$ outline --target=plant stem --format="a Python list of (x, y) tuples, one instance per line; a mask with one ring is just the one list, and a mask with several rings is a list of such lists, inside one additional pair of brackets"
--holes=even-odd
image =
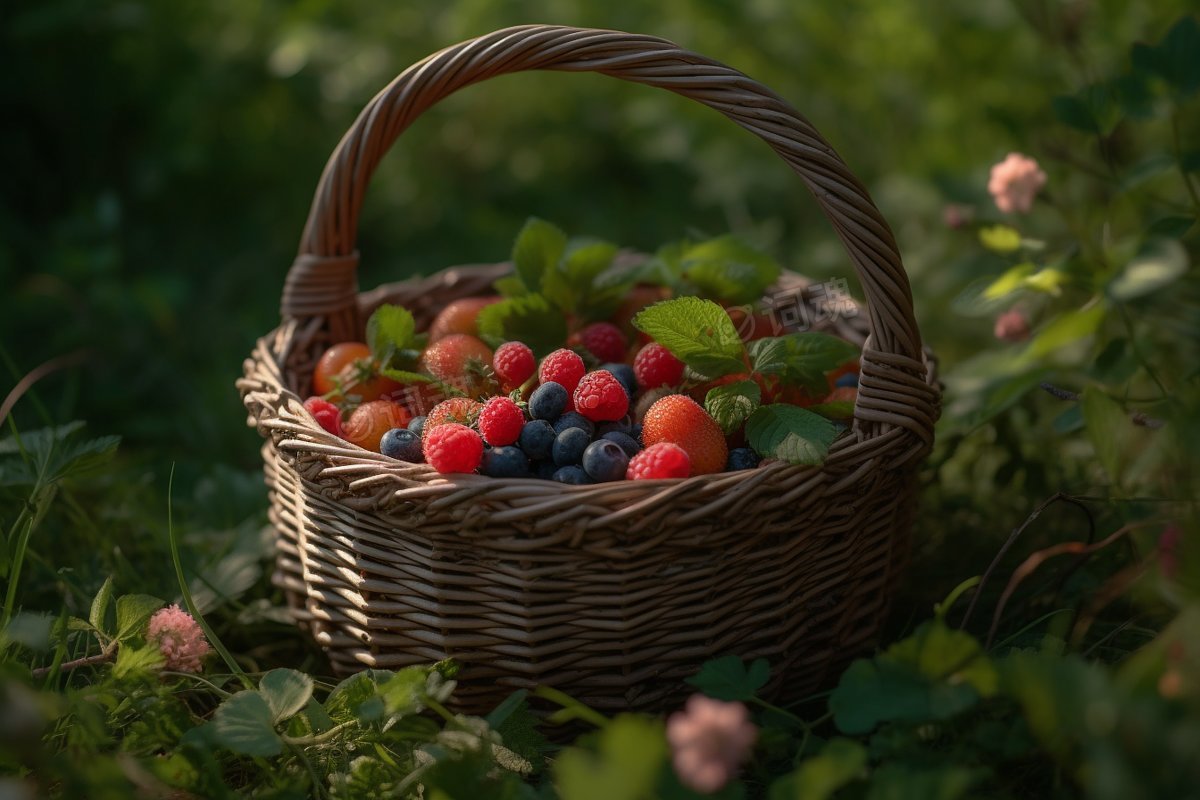
[[(90, 656), (79, 658), (60, 664), (58, 668), (60, 673), (65, 673), (81, 667), (102, 664), (112, 661), (116, 653), (116, 646), (115, 641), (100, 653)], [(49, 674), (55, 667), (52, 666), (34, 669), (31, 674), (35, 679), (42, 678)]]
[(357, 724), (354, 720), (341, 723), (324, 732), (307, 736), (297, 737), (282, 736), (285, 743), (295, 746), (304, 746), (320, 744), (333, 738), (342, 731), (347, 728)]

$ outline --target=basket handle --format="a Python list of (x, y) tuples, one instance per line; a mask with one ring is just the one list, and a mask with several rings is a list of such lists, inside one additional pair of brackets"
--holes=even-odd
[(715, 109), (765, 141), (804, 181), (835, 228), (858, 273), (868, 306), (871, 335), (866, 342), (856, 419), (912, 429), (927, 444), (931, 441), (933, 418), (929, 412), (921, 340), (915, 320), (909, 283), (891, 230), (860, 181), (810, 123), (778, 95), (738, 71), (660, 38), (614, 31), (533, 24), (504, 29), (448, 47), (409, 67), (368, 103), (329, 158), (317, 188), (296, 259), (285, 282), (281, 308), (284, 319), (303, 320), (322, 318), (333, 340), (358, 337), (356, 225), (372, 172), (395, 140), (423, 112), (460, 88), (503, 74), (529, 70), (590, 71), (669, 90)]

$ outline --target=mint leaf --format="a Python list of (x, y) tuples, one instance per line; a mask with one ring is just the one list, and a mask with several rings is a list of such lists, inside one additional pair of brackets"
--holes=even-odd
[(224, 700), (214, 713), (211, 725), (214, 740), (223, 747), (237, 753), (253, 756), (273, 756), (282, 752), (283, 742), (274, 729), (272, 710), (261, 694), (253, 690), (243, 690)]
[(682, 297), (652, 305), (638, 313), (633, 320), (634, 327), (650, 336), (696, 372), (711, 378), (727, 374), (747, 371), (743, 360), (745, 349), (727, 312), (714, 302), (693, 297)]
[(385, 304), (376, 309), (369, 318), (366, 327), (367, 343), (373, 356), (382, 364), (389, 364), (398, 352), (413, 349), (416, 332), (415, 322), (411, 313), (406, 309), (398, 306)]
[(829, 388), (824, 374), (859, 356), (859, 350), (852, 344), (832, 335), (815, 332), (801, 332), (778, 337), (769, 337), (751, 342), (749, 348), (754, 372), (777, 376), (784, 385), (802, 386), (815, 394), (825, 394)]
[(787, 404), (772, 404), (761, 407), (751, 415), (746, 424), (746, 436), (751, 447), (763, 457), (775, 457), (793, 464), (808, 465), (820, 464), (824, 459), (836, 435), (836, 429), (828, 420), (803, 408)]
[(682, 255), (681, 264), (684, 277), (698, 288), (701, 294), (735, 304), (751, 303), (760, 299), (769, 287), (779, 279), (781, 268), (771, 257), (731, 234), (686, 247)]
[(704, 405), (705, 410), (718, 424), (726, 435), (730, 435), (737, 430), (754, 411), (758, 409), (761, 403), (761, 389), (754, 380), (743, 380), (710, 389), (705, 398)]
[(307, 704), (312, 695), (314, 684), (311, 677), (295, 670), (284, 668), (277, 668), (266, 673), (262, 678), (259, 685), (259, 692), (271, 711), (273, 723), (279, 723), (295, 715)]
[(521, 341), (528, 345), (539, 358), (564, 345), (567, 335), (566, 321), (561, 311), (553, 307), (545, 297), (539, 294), (531, 294), (521, 297), (509, 298), (485, 307), (480, 313), (477, 322), (481, 338), (494, 348), (507, 341)]
[(762, 658), (756, 660), (747, 668), (739, 657), (731, 655), (711, 660), (703, 664), (699, 672), (693, 677), (686, 679), (687, 683), (698, 688), (706, 695), (715, 699), (730, 701), (748, 701), (754, 699), (759, 691), (767, 682), (770, 676), (769, 662)]
[(550, 223), (537, 218), (530, 218), (519, 233), (514, 245), (512, 256), (515, 272), (529, 292), (541, 292), (543, 276), (557, 265), (566, 247), (567, 237), (563, 231)]

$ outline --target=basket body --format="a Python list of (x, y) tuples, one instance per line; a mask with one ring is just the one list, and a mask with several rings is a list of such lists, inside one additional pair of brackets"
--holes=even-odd
[[(907, 556), (918, 465), (930, 448), (939, 402), (933, 360), (922, 348), (904, 268), (890, 230), (860, 182), (807, 120), (776, 95), (735, 70), (651, 36), (550, 26), (527, 26), (495, 32), (441, 51), (407, 70), (370, 102), (335, 150), (320, 180), (298, 254), (284, 285), (281, 326), (258, 341), (238, 384), (250, 421), (264, 438), (263, 457), (278, 548), (276, 583), (284, 589), (293, 615), (327, 651), (336, 672), (399, 667), (451, 657), (463, 663), (457, 700), (464, 711), (486, 711), (516, 689), (549, 684), (603, 711), (673, 707), (690, 691), (683, 681), (712, 657), (767, 658), (773, 669), (764, 695), (785, 701), (808, 695), (875, 641), (892, 587)], [(382, 301), (406, 306), (422, 326), (453, 299), (488, 293), (507, 265), (460, 268), (358, 294), (357, 220), (370, 176), (389, 146), (423, 111), (459, 88), (496, 75), (529, 69), (592, 71), (669, 90), (710, 106), (762, 139), (802, 178), (831, 222), (861, 280), (866, 300), (860, 314), (823, 315), (820, 325), (862, 346), (860, 382), (852, 426), (837, 439), (820, 468), (769, 463), (752, 470), (679, 479), (567, 486), (549, 481), (439, 475), (425, 465), (406, 464), (359, 448), (325, 432), (303, 408), (317, 357), (333, 342), (362, 339), (364, 319)], [(806, 291), (806, 280), (789, 274), (780, 287), (785, 298)]]

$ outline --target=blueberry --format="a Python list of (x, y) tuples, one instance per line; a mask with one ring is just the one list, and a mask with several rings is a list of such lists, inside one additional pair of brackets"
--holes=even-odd
[(532, 473), (534, 477), (547, 480), (552, 479), (558, 467), (552, 460), (548, 459), (534, 462), (532, 469)]
[(529, 473), (529, 460), (525, 453), (517, 446), (499, 446), (484, 450), (480, 470), (482, 474), (492, 477), (502, 478), (527, 477)]
[(595, 481), (600, 482), (620, 480), (624, 478), (629, 461), (629, 457), (619, 444), (609, 439), (600, 439), (590, 444), (585, 450), (582, 457), (582, 464), (585, 471)]
[(552, 425), (544, 419), (536, 419), (526, 423), (522, 429), (518, 441), (519, 446), (530, 459), (546, 459), (550, 457), (556, 433)]
[(618, 431), (611, 431), (604, 434), (600, 439), (611, 441), (617, 444), (624, 452), (627, 457), (631, 458), (642, 449), (638, 441), (626, 433)]
[(563, 414), (554, 424), (554, 429), (556, 434), (560, 434), (565, 430), (569, 428), (578, 428), (583, 430), (587, 433), (589, 440), (595, 435), (595, 426), (593, 422), (589, 420), (580, 413), (576, 411), (570, 411)]
[(753, 469), (757, 467), (761, 459), (751, 448), (735, 448), (729, 451), (726, 467), (726, 471), (735, 471)]
[(563, 385), (550, 381), (540, 385), (531, 395), (528, 406), (530, 415), (535, 419), (541, 419), (553, 422), (558, 419), (566, 407), (569, 398), (567, 391)]
[(576, 465), (567, 465), (556, 470), (553, 474), (552, 479), (561, 483), (575, 485), (582, 485), (592, 483), (592, 481), (584, 470), (580, 467)]
[(643, 425), (639, 423), (631, 426), (629, 434), (641, 444), (644, 446), (644, 442), (642, 437)]
[(570, 427), (558, 434), (553, 444), (552, 451), (554, 462), (560, 466), (579, 464), (584, 451), (591, 441), (590, 435), (581, 428)]
[(835, 387), (850, 387), (857, 388), (859, 384), (859, 374), (856, 372), (842, 375), (835, 380)]
[(422, 436), (425, 423), (427, 418), (423, 416), (412, 417), (407, 426), (407, 430), (414, 432), (418, 437)]
[(631, 427), (631, 420), (628, 415), (617, 421), (607, 421), (596, 424), (595, 437), (599, 438), (610, 432), (619, 432), (625, 434), (629, 434)]
[(634, 371), (630, 365), (622, 363), (608, 363), (601, 366), (600, 369), (610, 372), (621, 384), (625, 389), (627, 394), (632, 402), (637, 390), (637, 383)]
[(382, 437), (380, 443), (380, 451), (383, 455), (403, 461), (414, 463), (420, 463), (424, 462), (421, 438), (419, 434), (404, 428), (395, 428), (386, 432)]

